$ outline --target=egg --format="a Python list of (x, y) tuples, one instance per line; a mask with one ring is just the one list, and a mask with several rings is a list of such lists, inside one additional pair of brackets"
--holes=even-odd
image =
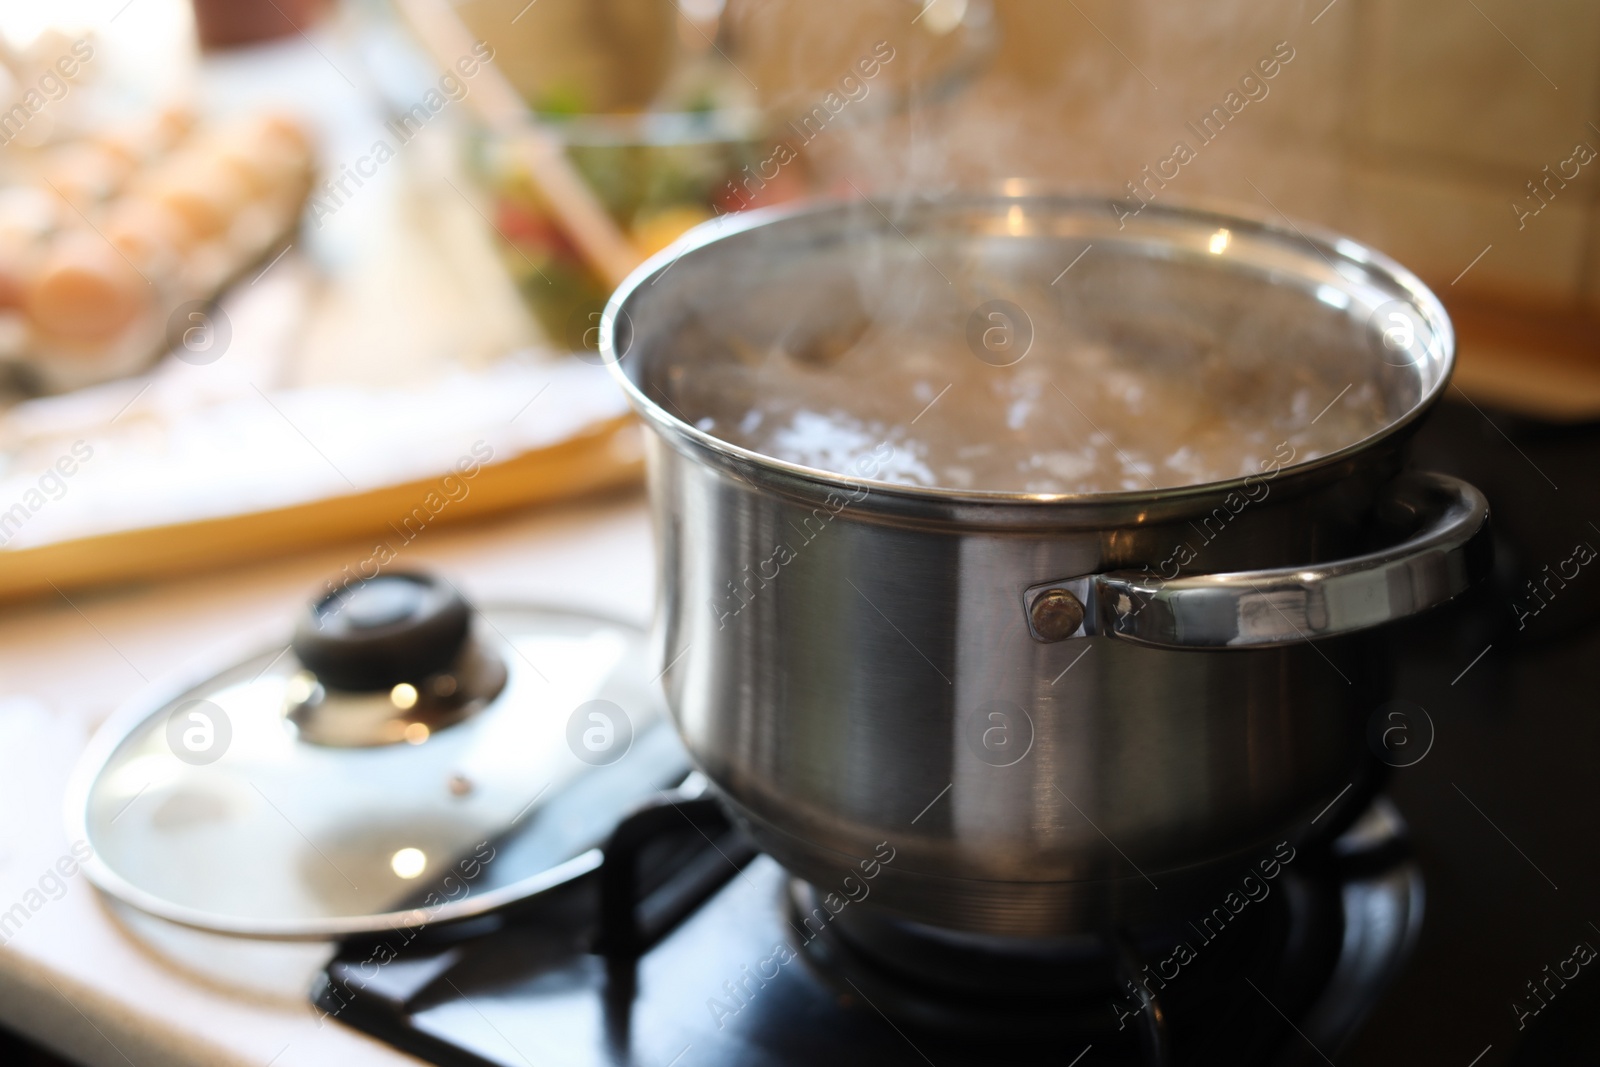
[(197, 240), (208, 240), (224, 235), (238, 211), (250, 198), (250, 192), (240, 174), (212, 158), (188, 152), (176, 157), (148, 182), (142, 191), (151, 201), (169, 211), (182, 221), (190, 236)]
[(139, 269), (147, 274), (163, 271), (193, 243), (188, 228), (181, 219), (166, 207), (138, 197), (125, 197), (116, 204), (102, 230), (107, 240)]
[(92, 343), (107, 341), (121, 333), (147, 306), (152, 297), (147, 283), (119, 252), (100, 236), (91, 232), (71, 232), (56, 238), (26, 292), (26, 314), (43, 333), (71, 342)]
[(257, 197), (278, 195), (303, 181), (307, 167), (306, 157), (291, 146), (275, 140), (258, 137), (236, 136), (228, 138), (215, 148), (218, 164), (234, 172)]
[(309, 158), (312, 149), (311, 134), (299, 120), (289, 115), (278, 113), (267, 113), (252, 120), (249, 127), (252, 134), (266, 142), (276, 144), (302, 158)]
[(149, 124), (146, 136), (151, 146), (158, 152), (170, 150), (186, 137), (194, 129), (196, 117), (193, 111), (185, 107), (174, 105), (161, 110)]
[(70, 213), (70, 209), (51, 190), (19, 185), (0, 189), (0, 242), (21, 244), (40, 240), (61, 224), (63, 212)]
[(19, 308), (25, 303), (27, 293), (25, 274), (21, 264), (0, 258), (0, 310), (9, 310)]
[(45, 178), (52, 188), (81, 210), (90, 210), (97, 204), (108, 199), (120, 188), (132, 169), (125, 156), (118, 152), (91, 142), (80, 142), (62, 146), (51, 151), (45, 164)]

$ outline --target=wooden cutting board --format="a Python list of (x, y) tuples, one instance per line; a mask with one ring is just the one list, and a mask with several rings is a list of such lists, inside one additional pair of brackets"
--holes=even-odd
[[(0, 551), (0, 600), (61, 593), (90, 586), (170, 577), (266, 557), (286, 555), (314, 545), (370, 538), (362, 560), (403, 559), (406, 547), (438, 526), (640, 482), (644, 465), (638, 427), (629, 417), (617, 417), (546, 447), (535, 448), (478, 469), (470, 481), (457, 482), (471, 490), (454, 501), (441, 486), (441, 476), (422, 478), (355, 493), (327, 496), (273, 509), (226, 514), (192, 521), (127, 528)], [(428, 505), (446, 502), (436, 513)]]

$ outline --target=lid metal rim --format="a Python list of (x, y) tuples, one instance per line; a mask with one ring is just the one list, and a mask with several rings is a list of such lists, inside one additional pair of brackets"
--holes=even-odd
[[(183, 927), (216, 934), (271, 941), (314, 942), (447, 923), (480, 916), (569, 883), (598, 869), (603, 857), (599, 848), (592, 848), (564, 862), (509, 885), (468, 895), (462, 900), (438, 905), (337, 918), (272, 921), (253, 920), (177, 905), (126, 880), (94, 851), (79, 868), (95, 888), (139, 911)], [(262, 625), (234, 640), (219, 645), (143, 686), (113, 711), (90, 738), (69, 776), (64, 796), (64, 819), (69, 841), (83, 841), (93, 849), (88, 820), (89, 793), (113, 755), (137, 726), (228, 669), (217, 665), (237, 665), (281, 647), (271, 639), (282, 636), (282, 625)], [(578, 616), (639, 632), (639, 624), (581, 607), (549, 604), (501, 604), (492, 602), (478, 607), (479, 615), (509, 608)]]
[[(699, 225), (636, 268), (609, 298), (600, 324), (599, 345), (602, 361), (636, 410), (662, 437), (676, 446), (693, 448), (735, 468), (813, 487), (822, 492), (866, 489), (903, 506), (931, 505), (1022, 506), (1029, 508), (1139, 507), (1178, 501), (1207, 499), (1241, 489), (1252, 476), (1164, 488), (1097, 493), (1045, 494), (997, 490), (961, 490), (858, 479), (772, 457), (731, 443), (699, 429), (661, 407), (624, 372), (615, 351), (615, 323), (636, 291), (654, 284), (677, 260), (714, 244), (771, 224), (837, 212), (854, 201), (821, 199), (748, 211), (730, 222), (730, 215)], [(1375, 249), (1312, 224), (1281, 224), (1269, 213), (1249, 214), (1233, 204), (1225, 211), (1210, 203), (1174, 201), (1167, 205), (1147, 205), (1154, 217), (1193, 223), (1202, 220), (1246, 228), (1288, 242), (1303, 241), (1326, 260), (1330, 254), (1381, 276), (1407, 295), (1435, 329), (1441, 368), (1437, 378), (1407, 411), (1377, 431), (1334, 452), (1280, 469), (1278, 477), (1308, 475), (1340, 464), (1406, 431), (1438, 402), (1450, 385), (1455, 363), (1455, 332), (1441, 301), (1415, 274)], [(1034, 202), (1083, 211), (1099, 206), (1109, 210), (1112, 198), (1088, 195), (995, 193), (913, 201), (918, 207), (980, 207), (987, 204)]]
[(275, 923), (246, 920), (177, 905), (133, 885), (110, 870), (96, 854), (80, 868), (92, 883), (115, 899), (146, 914), (180, 926), (204, 932), (257, 940), (291, 942), (324, 942), (356, 936), (436, 926), (490, 914), (510, 904), (526, 900), (572, 882), (599, 869), (604, 856), (598, 846), (538, 874), (497, 889), (469, 895), (461, 901), (337, 919), (287, 920)]

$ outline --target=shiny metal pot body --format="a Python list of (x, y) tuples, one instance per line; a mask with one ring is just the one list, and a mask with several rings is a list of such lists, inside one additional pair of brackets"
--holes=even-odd
[[(887, 844), (894, 857), (871, 884), (875, 904), (938, 926), (1011, 936), (1067, 934), (1172, 911), (1301, 833), (1345, 787), (1370, 773), (1366, 721), (1387, 695), (1370, 628), (1449, 599), (1481, 568), (1485, 506), (1472, 488), (1437, 476), (1399, 476), (1408, 432), (1445, 385), (1452, 351), (1448, 323), (1432, 295), (1402, 269), (1348, 242), (1319, 238), (1316, 249), (1266, 223), (1175, 209), (1127, 235), (1102, 203), (995, 198), (916, 205), (888, 225), (858, 206), (827, 206), (713, 228), (648, 265), (614, 297), (604, 329), (608, 356), (650, 426), (650, 472), (660, 547), (662, 660), (669, 703), (689, 750), (766, 851), (825, 892), (848, 893), (844, 879)], [(1389, 430), (1345, 451), (1234, 483), (1066, 498), (926, 490), (816, 472), (744, 452), (697, 430), (672, 410), (671, 374), (694, 367), (685, 324), (724, 311), (742, 331), (775, 313), (738, 296), (786, 284), (786, 304), (816, 323), (832, 301), (807, 305), (808, 294), (829, 292), (849, 256), (890, 254), (878, 277), (917, 269), (897, 237), (949, 273), (973, 261), (1003, 296), (1005, 280), (1070, 257), (1077, 245), (1131, 241), (1129, 255), (1177, 257), (1224, 226), (1244, 248), (1237, 271), (1256, 279), (1288, 315), (1322, 284), (1351, 292), (1350, 373), (1379, 375), (1394, 399)], [(1362, 345), (1368, 314), (1395, 299), (1411, 310), (1424, 340), (1400, 352)], [(1009, 263), (991, 225), (1020, 211), (1040, 227)]]

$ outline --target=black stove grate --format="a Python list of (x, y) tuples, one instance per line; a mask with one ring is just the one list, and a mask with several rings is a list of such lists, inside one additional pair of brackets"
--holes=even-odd
[[(1386, 808), (1367, 816), (1390, 829), (1360, 855), (1304, 857), (1278, 879), (1276, 892), (1210, 941), (1196, 937), (1196, 954), (1172, 980), (1135, 983), (1149, 994), (1136, 1000), (1125, 983), (1158, 959), (1147, 940), (1116, 933), (1094, 940), (1064, 979), (1034, 991), (1003, 980), (1003, 963), (987, 989), (980, 970), (962, 988), (927, 980), (873, 954), (845, 921), (813, 930), (801, 921), (811, 892), (745, 843), (711, 801), (700, 799), (648, 808), (619, 827), (602, 870), (492, 929), (434, 931), (399, 948), (380, 941), (348, 945), (329, 967), (316, 999), (327, 1013), (433, 1062), (464, 1065), (629, 1064), (878, 1066), (1063, 1063), (1092, 1047), (1096, 1064), (1186, 1063), (1281, 1064), (1319, 1062), (1346, 1038), (1402, 957), (1421, 910), (1415, 868), (1393, 846), (1398, 822)], [(1351, 927), (1376, 914), (1401, 919), (1353, 937)], [(1340, 975), (1366, 975), (1354, 985)]]

